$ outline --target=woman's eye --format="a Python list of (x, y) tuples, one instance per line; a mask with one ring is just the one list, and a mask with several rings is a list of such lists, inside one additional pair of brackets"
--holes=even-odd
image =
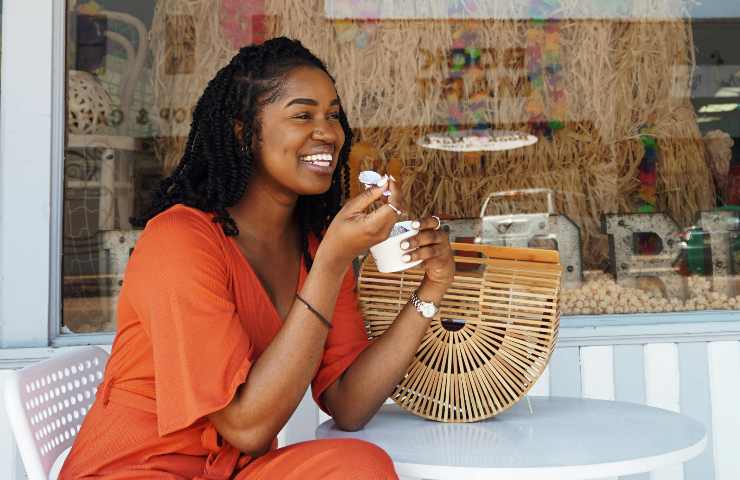
[[(309, 120), (313, 117), (312, 116), (311, 114), (307, 112), (302, 112), (291, 117), (295, 119), (305, 120)], [(339, 112), (334, 112), (327, 114), (327, 118), (331, 119), (332, 120), (337, 120), (341, 117), (340, 116)]]

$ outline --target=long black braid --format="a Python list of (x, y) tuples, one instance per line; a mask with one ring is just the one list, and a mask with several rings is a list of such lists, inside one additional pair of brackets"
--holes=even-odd
[[(153, 217), (175, 204), (182, 204), (215, 214), (214, 222), (219, 223), (227, 236), (239, 236), (238, 227), (226, 209), (236, 204), (243, 196), (254, 168), (255, 155), (251, 147), (259, 143), (261, 128), (259, 113), (264, 106), (275, 101), (280, 94), (283, 79), (294, 68), (305, 66), (319, 68), (332, 78), (323, 62), (314, 55), (298, 41), (279, 36), (262, 44), (244, 47), (216, 75), (208, 84), (196, 106), (185, 151), (181, 160), (171, 175), (163, 180), (154, 195), (151, 209), (141, 217), (130, 219), (133, 226), (142, 227)], [(349, 169), (348, 160), (351, 147), (352, 134), (344, 111), (340, 109), (339, 118), (345, 137), (329, 190), (323, 194), (299, 196), (296, 208), (296, 216), (301, 234), (301, 246), (307, 269), (311, 268), (312, 258), (308, 250), (309, 231), (319, 238), (341, 207), (342, 201), (349, 193)], [(243, 138), (237, 139), (234, 132), (234, 123), (238, 120), (244, 123)]]

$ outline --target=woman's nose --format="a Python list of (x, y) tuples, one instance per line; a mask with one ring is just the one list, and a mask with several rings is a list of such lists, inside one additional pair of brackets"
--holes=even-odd
[(327, 122), (319, 122), (314, 129), (312, 136), (314, 139), (330, 143), (336, 142), (337, 138), (337, 134), (332, 126)]

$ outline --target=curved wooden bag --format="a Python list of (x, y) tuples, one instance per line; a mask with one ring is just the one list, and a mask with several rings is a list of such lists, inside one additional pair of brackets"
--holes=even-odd
[[(443, 298), (439, 314), (433, 319), (403, 380), (390, 397), (403, 408), (419, 416), (443, 422), (471, 422), (488, 418), (510, 407), (525, 395), (545, 369), (555, 344), (559, 325), (559, 300), (561, 269), (558, 252), (552, 250), (500, 247), (486, 245), (455, 243), (457, 271), (454, 282)], [(420, 285), (424, 270), (414, 269), (393, 273), (378, 273), (374, 260), (368, 255), (361, 268), (358, 284), (360, 302), (369, 336), (373, 338), (383, 334), (408, 301), (409, 295)]]

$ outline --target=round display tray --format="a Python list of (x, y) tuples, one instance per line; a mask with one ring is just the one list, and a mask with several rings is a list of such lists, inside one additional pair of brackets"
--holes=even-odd
[[(432, 321), (403, 379), (390, 396), (403, 408), (421, 417), (444, 422), (471, 422), (491, 417), (513, 405), (525, 395), (545, 369), (555, 344), (559, 325), (559, 297), (561, 270), (558, 251), (455, 243), (453, 249), (460, 253), (454, 257), (459, 266), (453, 283), (442, 300), (439, 313)], [(413, 268), (402, 272), (384, 273), (378, 271), (371, 255), (363, 263), (358, 282), (359, 299), (369, 337), (374, 338), (383, 334), (395, 320), (408, 301), (410, 294), (418, 288), (424, 275), (423, 269)]]
[(521, 148), (535, 144), (539, 140), (536, 136), (523, 132), (500, 130), (463, 130), (455, 133), (433, 133), (425, 135), (417, 141), (418, 145), (425, 148), (456, 152), (499, 151), (511, 150)]

